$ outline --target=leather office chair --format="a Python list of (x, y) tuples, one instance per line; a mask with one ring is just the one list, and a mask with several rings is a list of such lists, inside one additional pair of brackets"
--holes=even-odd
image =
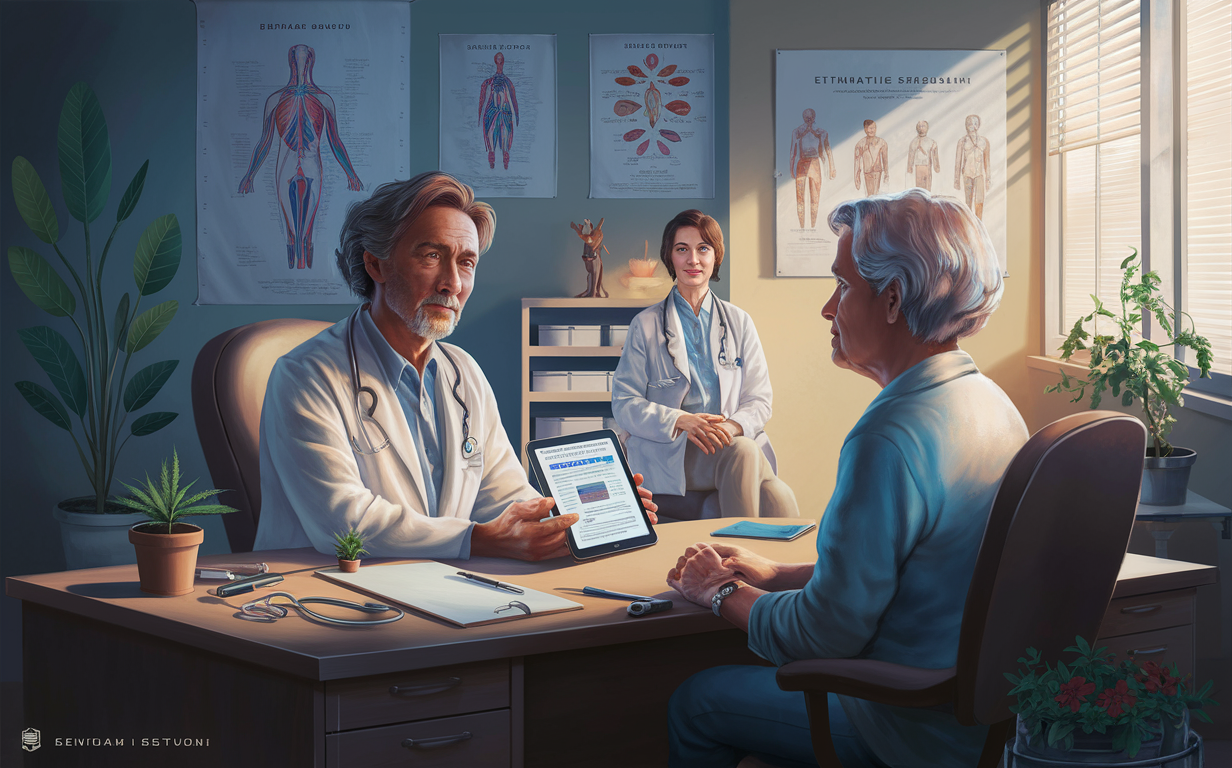
[(950, 707), (961, 725), (991, 725), (979, 763), (980, 768), (996, 766), (1013, 722), (1005, 673), (1018, 670), (1017, 660), (1029, 645), (1040, 650), (1044, 658), (1055, 658), (1080, 635), (1093, 643), (1110, 600), (1129, 539), (1138, 500), (1146, 443), (1146, 428), (1134, 418), (1107, 411), (1090, 411), (1058, 420), (1033, 435), (1009, 465), (993, 503), (964, 608), (956, 666), (946, 669), (919, 669), (868, 659), (801, 660), (781, 666), (776, 677), (781, 690), (805, 692), (815, 755), (821, 768), (840, 767), (830, 738), (827, 692), (903, 707)]
[(240, 511), (222, 516), (233, 553), (252, 551), (260, 511), (259, 440), (260, 416), (269, 376), (277, 359), (329, 326), (328, 322), (299, 319), (274, 319), (238, 327), (220, 334), (206, 344), (196, 358), (192, 379), (192, 396), (195, 421), (214, 487), (230, 489), (219, 496), (220, 501)]

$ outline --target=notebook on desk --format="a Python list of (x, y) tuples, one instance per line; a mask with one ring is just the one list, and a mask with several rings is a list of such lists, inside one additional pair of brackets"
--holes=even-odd
[[(436, 562), (423, 562), (361, 567), (356, 573), (343, 573), (336, 568), (316, 571), (317, 574), (348, 587), (421, 612), (463, 627), (477, 626), (533, 616), (539, 616), (581, 609), (583, 605), (558, 596), (522, 587), (524, 594), (516, 594), (472, 581), (457, 575), (459, 568)], [(524, 604), (530, 613), (520, 607), (516, 603)]]

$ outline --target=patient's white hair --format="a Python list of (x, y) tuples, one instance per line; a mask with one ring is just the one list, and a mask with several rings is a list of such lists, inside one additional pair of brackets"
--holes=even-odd
[(852, 230), (852, 254), (857, 270), (879, 296), (892, 282), (899, 282), (902, 299), (902, 311), (912, 335), (923, 342), (944, 343), (979, 332), (998, 305), (1003, 291), (1003, 280), (994, 247), (983, 225), (968, 209), (951, 199), (933, 196), (918, 188), (896, 194), (875, 196), (841, 203), (828, 216), (829, 227), (837, 234)]

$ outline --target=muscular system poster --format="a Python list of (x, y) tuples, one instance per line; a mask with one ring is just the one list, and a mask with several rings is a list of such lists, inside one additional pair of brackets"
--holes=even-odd
[(557, 143), (556, 138), (556, 35), (441, 35), (440, 42), (440, 167), (473, 187), (478, 197), (517, 197), (552, 198), (556, 196)]
[(410, 5), (386, 0), (339, 4), (322, 2), (230, 2), (226, 0), (198, 0), (197, 257), (200, 304), (318, 304), (355, 302), (333, 258), (346, 208), (385, 182), (409, 176), (407, 81), (409, 75)]
[(841, 201), (919, 187), (957, 200), (971, 209), (987, 228), (1006, 275), (1006, 88), (1005, 51), (893, 50), (776, 51), (775, 148), (776, 208), (776, 276), (830, 276), (837, 239), (825, 221), (828, 213)]
[(655, 34), (591, 34), (590, 39), (590, 141), (592, 198), (714, 198), (714, 64), (713, 35)]

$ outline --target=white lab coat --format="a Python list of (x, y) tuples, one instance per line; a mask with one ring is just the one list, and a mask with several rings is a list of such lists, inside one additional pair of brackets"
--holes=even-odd
[[(310, 546), (327, 555), (334, 552), (333, 533), (357, 528), (371, 557), (468, 558), (471, 523), (493, 520), (513, 501), (540, 497), (532, 488), (503, 427), (493, 391), (477, 363), (459, 347), (446, 345), (459, 366), (463, 383), (458, 392), (470, 410), (470, 434), (479, 441), (477, 454), (465, 460), (462, 454), (462, 409), (451, 394), (457, 376), (447, 358), (433, 345), (438, 371), (437, 407), (444, 410), (443, 458), (445, 465), (437, 517), (426, 516), (421, 465), (403, 409), (383, 373), (367, 335), (358, 327), (354, 336), (361, 383), (377, 392), (377, 406), (373, 416), (389, 436), (390, 445), (372, 456), (353, 451), (349, 436), (358, 434), (346, 339), (349, 320), (340, 321), (278, 360), (272, 372), (263, 405), (260, 432), (261, 509), (254, 550)], [(381, 441), (379, 430), (368, 425), (374, 444)]]
[[(683, 495), (686, 489), (684, 458), (688, 438), (684, 433), (676, 434), (675, 421), (684, 412), (680, 407), (691, 384), (686, 345), (672, 294), (667, 299), (640, 312), (630, 324), (622, 355), (614, 376), (612, 388), (612, 410), (618, 426), (629, 433), (626, 443), (629, 465), (644, 475), (644, 486), (656, 494)], [(772, 415), (772, 392), (766, 361), (754, 323), (748, 313), (714, 295), (713, 301), (723, 307), (728, 325), (726, 355), (729, 362), (741, 357), (742, 366), (729, 368), (718, 364), (721, 331), (718, 306), (711, 307), (710, 342), (720, 389), (722, 416), (740, 424), (745, 435), (755, 440), (777, 472), (775, 454), (763, 428)], [(663, 324), (665, 304), (669, 338), (665, 346)]]

